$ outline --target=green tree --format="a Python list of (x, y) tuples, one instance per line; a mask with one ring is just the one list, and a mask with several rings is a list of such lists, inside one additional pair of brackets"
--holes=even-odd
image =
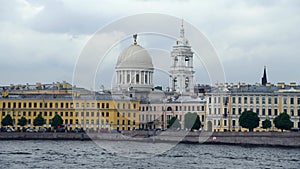
[(199, 130), (199, 129), (201, 126), (201, 124), (199, 116), (198, 117), (197, 113), (193, 113), (187, 112), (189, 113), (185, 114), (184, 119), (185, 117), (184, 122), (184, 127), (188, 129), (192, 130), (194, 129)]
[(289, 130), (293, 127), (293, 123), (290, 119), (290, 117), (287, 113), (283, 112), (284, 113), (280, 113), (277, 117), (275, 117), (273, 121), (275, 125), (276, 128), (281, 129), (282, 133), (283, 131), (284, 130)]
[(254, 128), (258, 127), (259, 125), (260, 118), (258, 117), (257, 113), (250, 111), (244, 111), (239, 118), (239, 125), (243, 127), (243, 128), (247, 128), (250, 132), (252, 132)]
[(167, 128), (175, 128), (173, 129), (181, 128), (181, 125), (179, 121), (175, 115), (174, 117), (172, 117), (170, 121), (169, 120)]
[(271, 128), (271, 121), (268, 119), (264, 119), (266, 120), (262, 121), (262, 128), (265, 129)]
[(34, 126), (41, 126), (45, 124), (45, 120), (40, 113), (34, 120), (33, 122)]
[(63, 120), (60, 115), (56, 114), (55, 115), (52, 119), (51, 126), (55, 128), (56, 128), (61, 125), (63, 124)]
[(4, 126), (13, 125), (13, 120), (10, 114), (8, 114), (2, 119), (1, 123), (3, 127)]
[(23, 115), (19, 121), (18, 120), (18, 125), (22, 126), (23, 127), (27, 124), (27, 120)]

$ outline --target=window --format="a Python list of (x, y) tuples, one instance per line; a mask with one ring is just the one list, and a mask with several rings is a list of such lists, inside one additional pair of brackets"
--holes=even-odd
[(149, 83), (148, 82), (148, 76), (149, 75), (145, 74), (145, 84)]
[(91, 116), (94, 117), (94, 112), (91, 112)]
[[(49, 104), (49, 108), (52, 108), (53, 104), (51, 101)], [(31, 106), (30, 103), (29, 106)]]
[(232, 108), (232, 114), (235, 115), (235, 113), (236, 109), (234, 108)]
[(106, 112), (106, 117), (109, 117), (109, 112)]
[(128, 109), (132, 108), (131, 107), (130, 102), (128, 105)]
[(244, 104), (247, 104), (247, 97), (244, 97)]
[(290, 104), (294, 104), (294, 98), (290, 98)]
[(259, 108), (258, 109), (257, 107), (256, 112), (259, 116)]
[(270, 97), (268, 97), (268, 104), (272, 104), (272, 98)]
[(265, 116), (265, 109), (263, 107), (262, 111), (262, 115)]
[(259, 97), (256, 97), (256, 104), (259, 104)]
[[(133, 109), (136, 109), (136, 104), (134, 103), (133, 105)], [(156, 107), (154, 107), (154, 111), (156, 111)]]
[(117, 117), (120, 117), (120, 113), (118, 111), (117, 113)]
[(278, 104), (278, 99), (276, 98), (274, 98), (274, 104)]
[(236, 125), (236, 121), (234, 120), (232, 120), (232, 126), (235, 127)]
[(271, 116), (272, 114), (272, 110), (270, 109), (268, 109), (268, 115)]
[(285, 104), (287, 104), (287, 98), (283, 98), (284, 105)]
[(109, 103), (106, 103), (106, 108), (109, 108)]
[(130, 125), (130, 120), (128, 120), (128, 125)]
[(236, 98), (234, 97), (232, 97), (232, 102), (235, 103), (236, 102)]
[(64, 103), (61, 103), (61, 106), (59, 107), (64, 108)]
[(139, 74), (136, 74), (136, 83), (139, 83)]
[[(23, 108), (26, 108), (26, 102), (23, 103)], [(14, 106), (15, 108), (15, 104), (14, 102)]]
[(130, 74), (127, 74), (127, 83), (130, 83)]
[(240, 105), (241, 101), (241, 97), (238, 97), (238, 102)]
[(89, 116), (89, 112), (86, 112), (86, 116), (88, 117)]
[(101, 108), (105, 108), (105, 103), (102, 103), (101, 106)]
[(278, 114), (278, 109), (274, 109), (274, 115), (277, 116)]
[(47, 112), (44, 112), (44, 116), (47, 116)]
[(32, 104), (33, 103), (29, 102), (29, 108), (32, 108)]

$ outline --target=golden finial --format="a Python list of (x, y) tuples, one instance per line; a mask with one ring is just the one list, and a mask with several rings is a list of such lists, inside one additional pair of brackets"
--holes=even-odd
[(137, 45), (137, 34), (133, 34), (134, 41), (134, 45)]

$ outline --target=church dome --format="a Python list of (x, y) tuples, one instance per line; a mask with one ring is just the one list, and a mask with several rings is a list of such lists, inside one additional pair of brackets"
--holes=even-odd
[(150, 68), (152, 69), (153, 68), (152, 59), (147, 50), (140, 46), (141, 45), (134, 44), (132, 45), (131, 45), (127, 48), (119, 55), (117, 63), (116, 68), (141, 68), (145, 69)]

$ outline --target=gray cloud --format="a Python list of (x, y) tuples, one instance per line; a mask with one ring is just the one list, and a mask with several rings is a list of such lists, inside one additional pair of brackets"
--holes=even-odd
[[(300, 35), (299, 27), (300, 23), (300, 2), (296, 0), (285, 1), (281, 0), (231, 1), (135, 1), (121, 1), (117, 4), (111, 1), (91, 1), (85, 2), (77, 0), (73, 1), (64, 0), (48, 1), (4, 1), (0, 7), (0, 60), (1, 84), (45, 81), (72, 80), (74, 64), (85, 44), (94, 33), (102, 27), (111, 22), (122, 17), (145, 12), (163, 13), (183, 18), (203, 32), (215, 47), (223, 64), (228, 82), (246, 82), (251, 83), (260, 82), (263, 66), (267, 64), (269, 80), (274, 83), (281, 81), (300, 83), (299, 75), (300, 69), (299, 65), (300, 61), (299, 57)], [(142, 43), (146, 46), (161, 46), (165, 49), (171, 49), (172, 42), (159, 41), (154, 37)], [(200, 66), (197, 70), (197, 83), (208, 83), (204, 67)], [(132, 25), (132, 29), (140, 27), (138, 24)], [(114, 67), (114, 60), (111, 60), (111, 67)]]

